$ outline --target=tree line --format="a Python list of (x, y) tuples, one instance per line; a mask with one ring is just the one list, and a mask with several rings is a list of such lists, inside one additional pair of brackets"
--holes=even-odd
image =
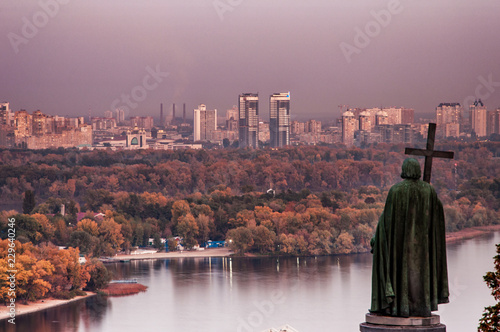
[[(33, 294), (28, 291), (19, 295), (26, 299), (49, 295), (61, 296), (88, 287), (98, 287), (108, 276), (105, 270), (92, 259), (147, 245), (152, 237), (156, 247), (162, 250), (161, 237), (170, 239), (170, 249), (175, 249), (174, 236), (180, 236), (186, 248), (204, 244), (208, 240), (225, 240), (238, 253), (252, 252), (262, 254), (301, 255), (345, 254), (367, 251), (390, 186), (399, 181), (400, 168), (405, 157), (402, 145), (377, 144), (363, 149), (319, 146), (290, 147), (277, 150), (255, 150), (237, 149), (204, 151), (87, 151), (65, 150), (29, 151), (0, 150), (0, 198), (3, 203), (16, 202), (17, 210), (4, 209), (0, 213), (0, 236), (7, 239), (8, 218), (15, 217), (21, 258), (19, 270), (34, 271), (35, 279), (26, 279), (31, 288), (34, 280), (41, 280)], [(445, 142), (438, 149), (455, 151), (455, 160), (434, 160), (433, 183), (444, 206), (447, 231), (454, 231), (470, 227), (499, 223), (500, 199), (500, 143), (485, 142), (472, 144)], [(74, 262), (79, 253), (86, 255), (92, 262), (78, 269)], [(69, 255), (66, 266), (58, 266), (57, 255)], [(69, 246), (68, 250), (57, 254), (54, 246)]]
[(85, 295), (84, 290), (95, 290), (104, 287), (110, 279), (109, 273), (100, 261), (94, 259), (80, 265), (78, 248), (69, 248), (65, 250), (61, 250), (52, 243), (44, 243), (37, 246), (30, 242), (15, 241), (15, 266), (10, 266), (8, 262), (13, 262), (7, 259), (10, 240), (5, 239), (0, 241), (0, 295), (4, 303), (9, 303), (13, 291), (8, 278), (13, 274), (9, 271), (15, 270), (15, 293), (16, 301), (26, 302), (40, 299), (50, 296), (62, 299), (68, 299), (78, 295)]

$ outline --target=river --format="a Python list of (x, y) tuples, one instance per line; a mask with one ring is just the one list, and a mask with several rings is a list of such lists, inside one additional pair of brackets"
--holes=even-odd
[[(109, 265), (118, 279), (135, 278), (148, 287), (147, 291), (133, 296), (106, 298), (96, 297), (65, 306), (17, 318), (17, 331), (5, 321), (0, 324), (1, 331), (52, 332), (101, 332), (173, 331), (194, 332), (203, 331), (238, 332), (263, 331), (272, 327), (276, 328), (288, 324), (300, 332), (319, 331), (359, 331), (359, 323), (363, 322), (370, 302), (371, 254), (360, 255), (296, 258), (191, 258), (139, 261)], [(484, 307), (495, 303), (482, 277), (485, 273), (492, 270), (496, 243), (500, 243), (500, 232), (447, 245), (450, 292), (450, 304), (440, 305), (439, 314), (448, 331), (476, 331)]]

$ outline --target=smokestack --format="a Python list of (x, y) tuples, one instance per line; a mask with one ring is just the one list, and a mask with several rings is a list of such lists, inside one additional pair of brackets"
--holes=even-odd
[(160, 126), (163, 126), (164, 125), (163, 110), (163, 105), (161, 102), (160, 107)]
[(176, 106), (174, 102), (173, 107), (172, 122), (173, 123), (175, 122), (176, 114), (175, 115), (176, 111)]
[(184, 102), (183, 107), (183, 123), (185, 123), (186, 119), (186, 105)]

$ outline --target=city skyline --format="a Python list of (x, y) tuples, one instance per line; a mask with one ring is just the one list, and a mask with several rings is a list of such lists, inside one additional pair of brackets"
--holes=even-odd
[[(92, 0), (84, 3), (58, 0), (23, 3), (7, 0), (0, 14), (2, 31), (1, 100), (10, 102), (14, 111), (22, 109), (72, 116), (92, 114), (98, 116), (113, 108), (127, 107), (126, 117), (158, 114), (160, 102), (166, 105), (187, 103), (189, 110), (202, 103), (221, 110), (228, 109), (237, 102), (234, 97), (243, 91), (255, 91), (267, 96), (277, 91), (293, 91), (293, 119), (341, 117), (338, 105), (345, 104), (360, 108), (400, 106), (415, 109), (416, 114), (433, 113), (436, 105), (443, 102), (460, 102), (466, 111), (474, 99), (481, 99), (490, 110), (500, 107), (500, 69), (494, 55), (500, 53), (500, 45), (494, 42), (500, 23), (496, 18), (500, 4), (493, 1), (472, 4), (464, 0), (432, 3), (393, 1), (361, 1), (354, 3), (319, 0), (306, 3), (296, 0), (238, 2), (194, 0), (190, 2), (153, 0), (147, 3), (124, 3), (113, 0), (103, 3)], [(259, 113), (266, 119), (269, 112), (268, 105), (263, 103)]]

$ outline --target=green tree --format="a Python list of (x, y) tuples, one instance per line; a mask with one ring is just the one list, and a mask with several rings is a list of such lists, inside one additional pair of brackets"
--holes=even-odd
[(112, 273), (108, 271), (102, 262), (96, 259), (93, 259), (88, 261), (85, 265), (85, 270), (89, 273), (90, 277), (89, 281), (87, 283), (85, 290), (94, 291), (101, 289), (107, 286), (107, 285), (112, 278)]
[(164, 244), (161, 243), (161, 238), (159, 233), (157, 232), (155, 232), (153, 236), (154, 244), (153, 243), (154, 248), (159, 250), (163, 249), (164, 245)]
[(96, 245), (99, 241), (99, 239), (84, 231), (77, 230), (71, 233), (69, 241), (69, 246), (79, 249), (82, 254), (90, 254), (93, 252)]
[(492, 332), (500, 330), (500, 244), (496, 244), (497, 250), (496, 249), (497, 254), (494, 259), (495, 272), (487, 272), (485, 276), (484, 275), (484, 280), (492, 291), (492, 295), (498, 303), (496, 304), (485, 308), (484, 313), (481, 319), (479, 324), (478, 331), (485, 332)]
[(23, 207), (23, 213), (25, 214), (29, 214), (32, 212), (36, 205), (35, 196), (34, 192), (30, 190), (26, 190), (24, 194)]
[(42, 239), (42, 226), (38, 223), (36, 219), (29, 215), (22, 214), (14, 216), (16, 223), (17, 228), (16, 231), (17, 235), (17, 239), (23, 242), (29, 241), (36, 244)]

